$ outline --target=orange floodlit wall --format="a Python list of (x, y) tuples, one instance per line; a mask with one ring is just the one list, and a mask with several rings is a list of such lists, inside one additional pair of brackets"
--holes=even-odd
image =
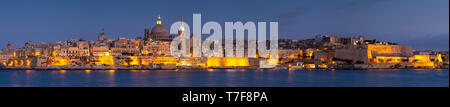
[(373, 58), (372, 53), (372, 51), (368, 50), (367, 49), (368, 57), (369, 59)]
[(31, 61), (30, 60), (26, 60), (26, 65), (28, 68), (31, 64)]
[(49, 65), (63, 66), (71, 64), (71, 62), (68, 58), (60, 57), (53, 57), (55, 58), (51, 58), (49, 61)]
[(218, 57), (208, 57), (207, 60), (207, 67), (218, 67), (223, 66), (221, 60), (222, 62), (222, 59)]
[(422, 67), (431, 68), (435, 68), (436, 66), (437, 65), (433, 62), (416, 62), (418, 63), (413, 63), (413, 66), (416, 67)]
[(409, 59), (411, 59), (411, 62), (431, 62), (430, 57), (429, 55), (415, 55)]
[(147, 60), (145, 60), (141, 59), (141, 64), (144, 65), (150, 65), (152, 63)]
[(95, 60), (94, 64), (98, 64), (109, 65), (114, 65), (114, 61), (113, 56), (99, 56), (101, 57), (96, 57)]
[(153, 63), (157, 63), (168, 64), (178, 64), (178, 59), (174, 57), (153, 57), (152, 60)]
[(398, 63), (402, 62), (401, 57), (389, 57), (381, 56), (377, 56), (377, 57), (372, 59), (371, 62), (374, 63)]
[(439, 54), (435, 57), (437, 57), (438, 62), (443, 62), (442, 56), (443, 55)]
[(415, 55), (409, 59), (411, 60), (409, 61), (413, 62), (413, 66), (416, 67), (422, 67), (435, 68), (436, 66), (437, 65), (433, 62), (431, 62), (430, 57), (429, 55)]
[(140, 61), (141, 63), (140, 59), (135, 56), (130, 56), (128, 57), (129, 59), (129, 65), (141, 65), (141, 64)]
[(390, 55), (395, 54), (405, 56), (411, 56), (413, 55), (413, 51), (411, 47), (410, 46), (398, 45), (386, 45), (374, 44), (370, 44), (368, 45), (367, 46), (367, 50), (372, 52), (373, 56), (377, 56), (373, 53), (377, 53), (377, 55), (384, 54)]
[(207, 67), (240, 67), (249, 66), (249, 63), (248, 58), (238, 57), (208, 57), (207, 60)]
[(388, 54), (397, 53), (401, 53), (401, 46), (397, 45), (368, 45), (367, 49), (370, 51), (374, 51), (378, 53), (379, 54)]
[(240, 58), (236, 57), (237, 58), (231, 57), (225, 57), (224, 60), (224, 66), (228, 67), (241, 66), (249, 66), (248, 58), (244, 58), (238, 57)]

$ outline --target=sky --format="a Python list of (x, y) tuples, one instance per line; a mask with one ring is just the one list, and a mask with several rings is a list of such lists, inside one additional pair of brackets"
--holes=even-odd
[(181, 20), (181, 16), (188, 23), (192, 23), (192, 13), (202, 13), (202, 22), (214, 21), (218, 22), (223, 26), (225, 22), (234, 22), (238, 21), (245, 22), (279, 22), (279, 38), (298, 39), (308, 39), (320, 34), (328, 34), (348, 37), (362, 35), (382, 41), (395, 42), (404, 45), (409, 45), (418, 50), (449, 50), (449, 0), (2, 0), (0, 4), (0, 48), (5, 48), (9, 40), (15, 47), (22, 46), (31, 39), (35, 42), (55, 42), (83, 38), (87, 40), (95, 40), (103, 27), (107, 38), (114, 38), (123, 37), (130, 38), (143, 37), (145, 28), (152, 28), (156, 23), (156, 18), (161, 15), (165, 28), (169, 29), (172, 23)]

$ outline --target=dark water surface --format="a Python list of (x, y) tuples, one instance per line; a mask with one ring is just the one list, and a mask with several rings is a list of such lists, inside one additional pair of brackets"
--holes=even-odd
[(140, 70), (123, 71), (119, 70), (88, 71), (80, 70), (79, 71), (63, 70), (0, 70), (0, 87), (449, 87), (449, 72), (447, 68), (440, 70), (336, 70), (332, 71), (328, 70), (299, 70), (295, 71), (281, 70), (251, 70), (247, 71), (237, 70), (190, 71)]

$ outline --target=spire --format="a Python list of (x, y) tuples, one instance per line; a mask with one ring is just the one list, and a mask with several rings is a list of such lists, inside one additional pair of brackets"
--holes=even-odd
[(181, 25), (179, 29), (180, 31), (184, 31), (184, 26), (183, 17), (181, 17)]
[(160, 15), (158, 15), (157, 24), (161, 24), (162, 22), (161, 23), (161, 19)]

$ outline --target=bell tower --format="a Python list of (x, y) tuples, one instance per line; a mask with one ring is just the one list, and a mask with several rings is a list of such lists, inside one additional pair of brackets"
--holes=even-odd
[(147, 41), (150, 39), (150, 32), (148, 28), (145, 29), (144, 40)]
[(98, 41), (104, 41), (105, 40), (105, 36), (104, 29), (102, 29), (102, 31), (98, 36)]

